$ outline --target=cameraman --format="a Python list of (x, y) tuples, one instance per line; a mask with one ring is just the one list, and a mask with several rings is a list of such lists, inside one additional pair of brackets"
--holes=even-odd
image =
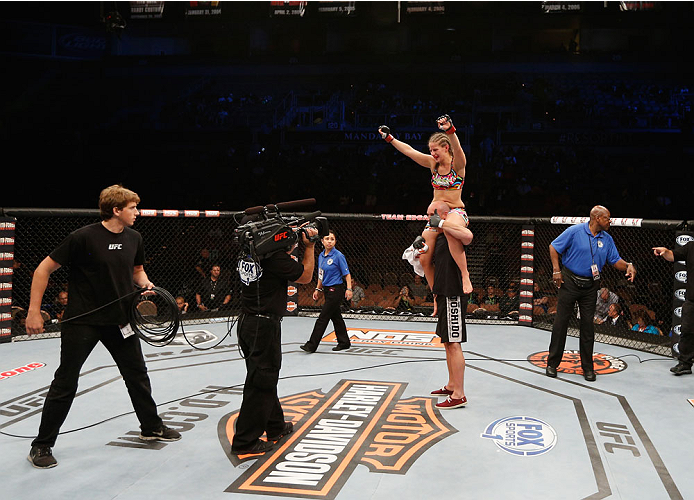
[[(239, 271), (244, 263), (241, 294), (242, 302), (242, 314), (239, 319), (238, 332), (239, 344), (244, 354), (247, 369), (242, 402), (230, 451), (236, 455), (263, 453), (273, 448), (276, 441), (293, 431), (293, 424), (285, 421), (277, 393), (277, 388), (281, 363), (281, 320), (286, 308), (288, 281), (304, 284), (311, 282), (315, 263), (314, 243), (308, 239), (319, 234), (316, 229), (308, 227), (301, 230), (304, 249), (302, 264), (296, 261), (290, 256), (293, 246), (286, 251), (281, 250), (260, 258), (256, 266), (247, 260), (240, 262)], [(263, 433), (267, 433), (267, 441), (259, 440)], [(249, 264), (254, 270), (248, 271)]]

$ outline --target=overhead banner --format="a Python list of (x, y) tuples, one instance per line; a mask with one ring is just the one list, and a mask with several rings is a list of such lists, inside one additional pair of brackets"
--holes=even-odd
[(221, 15), (222, 12), (222, 8), (219, 1), (190, 1), (185, 8), (185, 15), (188, 17), (212, 17)]
[(404, 2), (405, 6), (405, 13), (409, 15), (440, 14), (445, 14), (445, 1), (408, 1)]
[(130, 19), (161, 19), (163, 16), (165, 1), (147, 1), (130, 1)]
[(662, 2), (654, 1), (620, 1), (619, 4), (620, 11), (657, 11), (661, 10), (662, 6)]
[(307, 3), (306, 1), (271, 1), (270, 4), (271, 8), (270, 13), (270, 17), (301, 17), (305, 16)]
[(317, 6), (317, 14), (322, 16), (350, 17), (356, 15), (356, 1), (320, 1), (316, 2)]
[(542, 12), (551, 14), (555, 13), (579, 13), (582, 11), (582, 7), (581, 2), (559, 1), (542, 1), (541, 4)]

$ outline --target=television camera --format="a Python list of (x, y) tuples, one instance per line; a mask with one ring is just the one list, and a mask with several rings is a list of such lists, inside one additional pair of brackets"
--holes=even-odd
[[(321, 216), (321, 211), (312, 212), (302, 217), (294, 215), (282, 215), (281, 210), (289, 210), (315, 203), (315, 199), (306, 199), (249, 208), (236, 215), (243, 215), (240, 226), (235, 229), (235, 239), (240, 245), (245, 254), (258, 259), (264, 258), (276, 252), (290, 250), (298, 241), (301, 234), (306, 234), (310, 241), (316, 241), (327, 235), (329, 227), (327, 219)], [(310, 238), (305, 230), (310, 227), (316, 229), (318, 234)]]

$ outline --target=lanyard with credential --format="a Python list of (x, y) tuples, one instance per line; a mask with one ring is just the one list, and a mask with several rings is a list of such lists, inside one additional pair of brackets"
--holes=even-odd
[[(594, 256), (592, 246), (592, 239), (590, 234), (588, 235), (589, 241), (589, 246), (591, 254), (592, 265), (591, 266), (591, 272), (594, 280), (599, 280), (600, 278), (600, 273), (594, 259)], [(596, 234), (596, 238), (597, 240), (597, 236)]]

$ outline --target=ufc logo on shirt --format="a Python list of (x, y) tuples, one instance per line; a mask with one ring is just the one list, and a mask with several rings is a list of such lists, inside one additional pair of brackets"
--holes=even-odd
[(109, 250), (122, 250), (122, 244), (118, 243), (116, 244), (109, 244)]

